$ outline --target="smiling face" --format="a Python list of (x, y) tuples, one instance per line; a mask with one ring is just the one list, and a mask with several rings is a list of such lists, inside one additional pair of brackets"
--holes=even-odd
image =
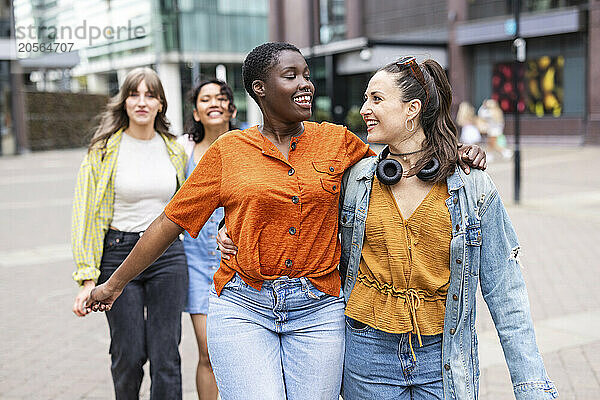
[(135, 125), (142, 126), (153, 125), (157, 114), (161, 108), (161, 103), (156, 94), (149, 90), (144, 79), (139, 84), (136, 89), (130, 92), (125, 102), (125, 108), (129, 121), (129, 125)]
[(405, 103), (402, 99), (402, 92), (395, 82), (394, 75), (385, 71), (378, 71), (371, 79), (365, 92), (365, 100), (361, 108), (361, 114), (367, 126), (367, 140), (374, 143), (391, 144), (395, 142), (401, 142), (411, 132), (407, 132), (406, 125), (410, 102)]
[(310, 74), (307, 63), (302, 55), (296, 51), (284, 50), (279, 55), (277, 64), (272, 67), (267, 78), (264, 82), (255, 80), (254, 87), (266, 117), (277, 119), (286, 123), (294, 123), (304, 121), (310, 118), (312, 109), (312, 103), (314, 92), (314, 86), (310, 80)]
[(205, 127), (219, 127), (224, 126), (226, 131), (228, 129), (230, 120), (234, 117), (235, 111), (230, 113), (230, 102), (226, 94), (222, 93), (221, 86), (215, 83), (208, 83), (201, 88), (196, 99), (195, 108), (193, 112), (194, 120), (201, 123)]

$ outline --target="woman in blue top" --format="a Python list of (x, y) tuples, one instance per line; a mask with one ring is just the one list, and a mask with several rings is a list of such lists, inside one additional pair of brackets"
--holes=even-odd
[[(360, 160), (343, 178), (340, 221), (342, 242), (340, 268), (345, 279), (344, 292), (347, 301), (346, 316), (346, 344), (343, 384), (344, 399), (445, 399), (474, 400), (478, 398), (479, 373), (475, 324), (475, 294), (479, 285), (496, 327), (511, 376), (515, 396), (518, 400), (551, 399), (559, 395), (548, 377), (536, 343), (525, 284), (519, 265), (519, 246), (516, 234), (495, 186), (485, 171), (474, 170), (467, 176), (457, 165), (457, 132), (449, 112), (452, 99), (451, 89), (441, 65), (430, 59), (419, 65), (413, 57), (406, 57), (379, 70), (369, 81), (361, 113), (367, 125), (368, 141), (388, 145), (379, 156)], [(420, 268), (420, 276), (445, 276), (443, 307), (439, 320), (426, 313), (434, 300), (437, 287), (424, 280), (412, 280), (413, 267)], [(436, 198), (436, 216), (429, 215), (416, 221), (411, 218), (430, 198), (436, 186), (447, 192)], [(399, 316), (398, 320), (410, 321), (408, 330), (390, 329), (382, 309)], [(435, 253), (441, 257), (419, 265), (419, 255)], [(441, 244), (436, 248), (418, 246), (433, 241)], [(425, 329), (434, 333), (419, 334)]]
[[(219, 222), (224, 216), (223, 208), (217, 208), (199, 234), (195, 240), (185, 231), (183, 243), (187, 258), (189, 273), (189, 283), (188, 300), (185, 311), (190, 313), (198, 345), (199, 355), (196, 377), (197, 392), (200, 399), (217, 399), (218, 391), (209, 358), (207, 346), (206, 325), (208, 309), (208, 296), (213, 276), (219, 266), (221, 254), (216, 247), (216, 236)], [(211, 144), (220, 136), (231, 129), (231, 119), (235, 117), (237, 112), (234, 102), (232, 90), (225, 82), (214, 79), (201, 81), (193, 90), (189, 99), (193, 107), (193, 113), (186, 125), (186, 133), (177, 140), (184, 146), (188, 158), (186, 169), (186, 178), (191, 174), (197, 163)]]

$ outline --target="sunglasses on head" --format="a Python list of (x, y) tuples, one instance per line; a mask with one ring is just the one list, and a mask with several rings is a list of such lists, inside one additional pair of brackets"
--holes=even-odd
[(407, 56), (402, 58), (395, 63), (397, 67), (401, 70), (407, 68), (411, 71), (412, 75), (418, 82), (422, 87), (426, 94), (426, 99), (423, 108), (425, 108), (428, 103), (429, 95), (426, 85), (425, 79), (422, 71), (416, 60), (416, 58), (411, 56)]

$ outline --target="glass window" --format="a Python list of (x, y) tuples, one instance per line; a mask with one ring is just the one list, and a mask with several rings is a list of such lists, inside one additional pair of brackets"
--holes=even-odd
[[(529, 39), (527, 43), (529, 51), (525, 62), (519, 72), (522, 79), (520, 89), (522, 101), (520, 111), (540, 117), (553, 117), (582, 115), (585, 111), (585, 97), (580, 94), (585, 92), (585, 48), (581, 34), (570, 34), (559, 37), (552, 37)], [(475, 104), (481, 104), (482, 100), (490, 97), (497, 100), (504, 111), (508, 113), (514, 112), (513, 100), (515, 93), (512, 77), (514, 70), (509, 42), (474, 46), (474, 74), (473, 97)]]
[(268, 12), (268, 0), (255, 0), (251, 1), (243, 0), (218, 0), (217, 7), (218, 12), (224, 14), (231, 14), (254, 15), (266, 15)]
[(320, 0), (319, 16), (320, 18), (320, 42), (324, 44), (335, 41), (344, 40), (346, 31), (345, 22), (345, 12), (346, 12), (344, 0)]

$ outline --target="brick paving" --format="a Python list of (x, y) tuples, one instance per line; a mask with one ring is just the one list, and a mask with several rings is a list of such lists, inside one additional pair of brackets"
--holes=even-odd
[[(82, 319), (74, 316), (70, 310), (77, 289), (70, 279), (73, 266), (68, 251), (70, 206), (76, 170), (85, 151), (67, 150), (0, 158), (0, 361), (0, 400), (44, 399), (113, 399), (109, 365), (107, 325), (103, 315), (95, 314)], [(533, 316), (543, 357), (550, 376), (564, 399), (592, 400), (600, 398), (600, 271), (598, 244), (600, 240), (600, 174), (600, 147), (525, 146), (523, 150), (523, 177), (522, 204), (517, 207), (512, 204), (512, 164), (504, 161), (493, 162), (489, 169), (504, 199), (521, 241), (523, 272), (528, 285)], [(494, 341), (495, 333), (484, 303), (480, 301), (478, 307), (478, 324), (482, 368), (480, 393), (482, 400), (514, 399), (508, 371)], [(195, 399), (194, 375), (197, 350), (189, 317), (185, 314), (181, 351), (185, 399)], [(149, 382), (144, 379), (141, 399), (149, 398)]]

